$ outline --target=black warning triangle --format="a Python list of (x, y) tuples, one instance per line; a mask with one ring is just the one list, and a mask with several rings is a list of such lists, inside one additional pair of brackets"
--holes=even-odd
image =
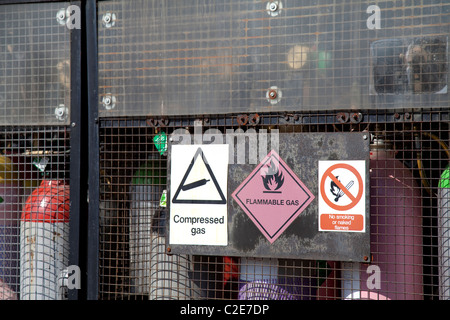
[[(175, 203), (198, 204), (226, 204), (226, 200), (222, 191), (219, 185), (201, 148), (198, 148), (184, 176), (180, 183), (179, 187), (174, 195), (172, 202)], [(185, 185), (186, 180), (189, 175), (194, 164), (198, 156), (200, 156), (204, 164), (207, 169), (213, 183), (220, 197), (220, 200), (202, 199), (178, 199), (180, 192), (192, 189), (206, 184), (210, 180), (202, 179)]]

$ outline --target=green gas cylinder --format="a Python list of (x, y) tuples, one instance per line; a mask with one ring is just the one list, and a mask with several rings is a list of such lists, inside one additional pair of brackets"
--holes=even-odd
[(450, 300), (450, 167), (448, 166), (442, 174), (439, 182), (438, 195), (438, 230), (439, 252), (438, 250), (439, 258), (439, 291), (440, 299), (445, 300)]

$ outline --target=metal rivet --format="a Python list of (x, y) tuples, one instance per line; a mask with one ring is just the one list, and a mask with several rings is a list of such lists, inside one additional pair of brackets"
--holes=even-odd
[(113, 13), (107, 12), (109, 13), (105, 13), (102, 17), (102, 20), (103, 24), (106, 28), (110, 28), (110, 27), (114, 26), (116, 18), (116, 15)]
[(274, 2), (273, 2), (269, 4), (269, 10), (273, 12), (277, 10), (278, 8), (278, 4)]
[(266, 8), (268, 15), (274, 17), (280, 14), (281, 13), (282, 5), (281, 1), (272, 1), (267, 3)]
[(281, 100), (282, 94), (281, 90), (277, 87), (275, 86), (273, 86), (269, 88), (266, 93), (266, 97), (267, 101), (271, 103), (271, 104), (275, 104), (279, 102)]
[(61, 9), (57, 12), (56, 17), (56, 18), (59, 24), (64, 25), (66, 22), (66, 16), (65, 9)]
[(62, 104), (61, 104), (57, 107), (56, 107), (54, 112), (57, 119), (61, 121), (63, 121), (67, 119), (68, 115), (68, 109)]
[(274, 90), (270, 90), (269, 93), (269, 98), (272, 99), (276, 99), (277, 95), (276, 91)]
[(116, 99), (115, 97), (108, 94), (109, 95), (104, 96), (102, 100), (103, 106), (107, 109), (113, 109), (115, 106)]

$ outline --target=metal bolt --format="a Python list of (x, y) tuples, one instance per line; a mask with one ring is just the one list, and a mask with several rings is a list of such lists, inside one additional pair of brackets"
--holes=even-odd
[(277, 97), (277, 92), (274, 90), (270, 90), (269, 93), (269, 98), (272, 99), (276, 99)]
[(349, 114), (345, 112), (339, 112), (336, 117), (336, 118), (339, 123), (346, 123), (349, 119)]
[(111, 14), (105, 14), (103, 17), (103, 22), (106, 22), (104, 23), (109, 24), (111, 21)]
[(283, 6), (281, 1), (277, 0), (278, 1), (271, 1), (266, 4), (266, 9), (269, 16), (273, 17), (278, 16), (281, 12)]
[(65, 19), (66, 17), (65, 13), (65, 9), (61, 9), (57, 12), (56, 17), (57, 21), (62, 25), (66, 23)]
[(277, 103), (281, 100), (282, 96), (282, 91), (276, 86), (271, 86), (266, 92), (266, 97), (267, 101), (271, 103), (272, 105)]
[(246, 114), (240, 114), (242, 115), (238, 115), (236, 119), (238, 124), (243, 126), (247, 125), (248, 121), (248, 115)]
[(114, 13), (108, 13), (110, 12), (106, 13), (105, 13), (102, 18), (103, 25), (107, 28), (109, 28), (113, 26), (115, 24), (116, 16)]
[(115, 103), (116, 101), (115, 97), (110, 95), (107, 95), (103, 97), (102, 102), (104, 107), (109, 110), (109, 109), (113, 109), (115, 107)]
[(274, 2), (272, 2), (271, 4), (270, 2), (269, 9), (271, 12), (275, 12), (278, 8), (278, 4)]
[(361, 121), (363, 117), (361, 113), (359, 112), (355, 113), (353, 113), (350, 118), (350, 121), (353, 123), (357, 123), (361, 122)]
[(62, 104), (59, 105), (59, 106), (55, 108), (55, 115), (58, 120), (62, 121), (66, 119), (68, 115), (68, 109)]

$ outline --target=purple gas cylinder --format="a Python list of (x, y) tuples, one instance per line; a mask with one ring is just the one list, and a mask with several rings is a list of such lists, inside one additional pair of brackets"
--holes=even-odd
[(316, 299), (317, 287), (314, 277), (310, 274), (304, 274), (313, 270), (314, 261), (287, 260), (270, 258), (241, 258), (240, 265), (240, 278), (239, 276), (240, 288), (238, 298), (240, 300), (312, 300)]
[(0, 156), (0, 278), (2, 290), (2, 294), (0, 294), (0, 299), (10, 299), (18, 289), (19, 277), (19, 254), (19, 229), (20, 207), (21, 200), (20, 193), (20, 185), (17, 176), (16, 168), (9, 158), (4, 156)]
[(422, 267), (422, 241), (421, 198), (420, 190), (410, 170), (403, 165), (401, 161), (395, 159), (395, 153), (390, 145), (379, 140), (375, 139), (370, 154), (370, 233), (372, 260), (370, 264), (364, 264), (348, 262), (343, 264), (342, 299), (407, 300), (421, 299), (423, 291)]

